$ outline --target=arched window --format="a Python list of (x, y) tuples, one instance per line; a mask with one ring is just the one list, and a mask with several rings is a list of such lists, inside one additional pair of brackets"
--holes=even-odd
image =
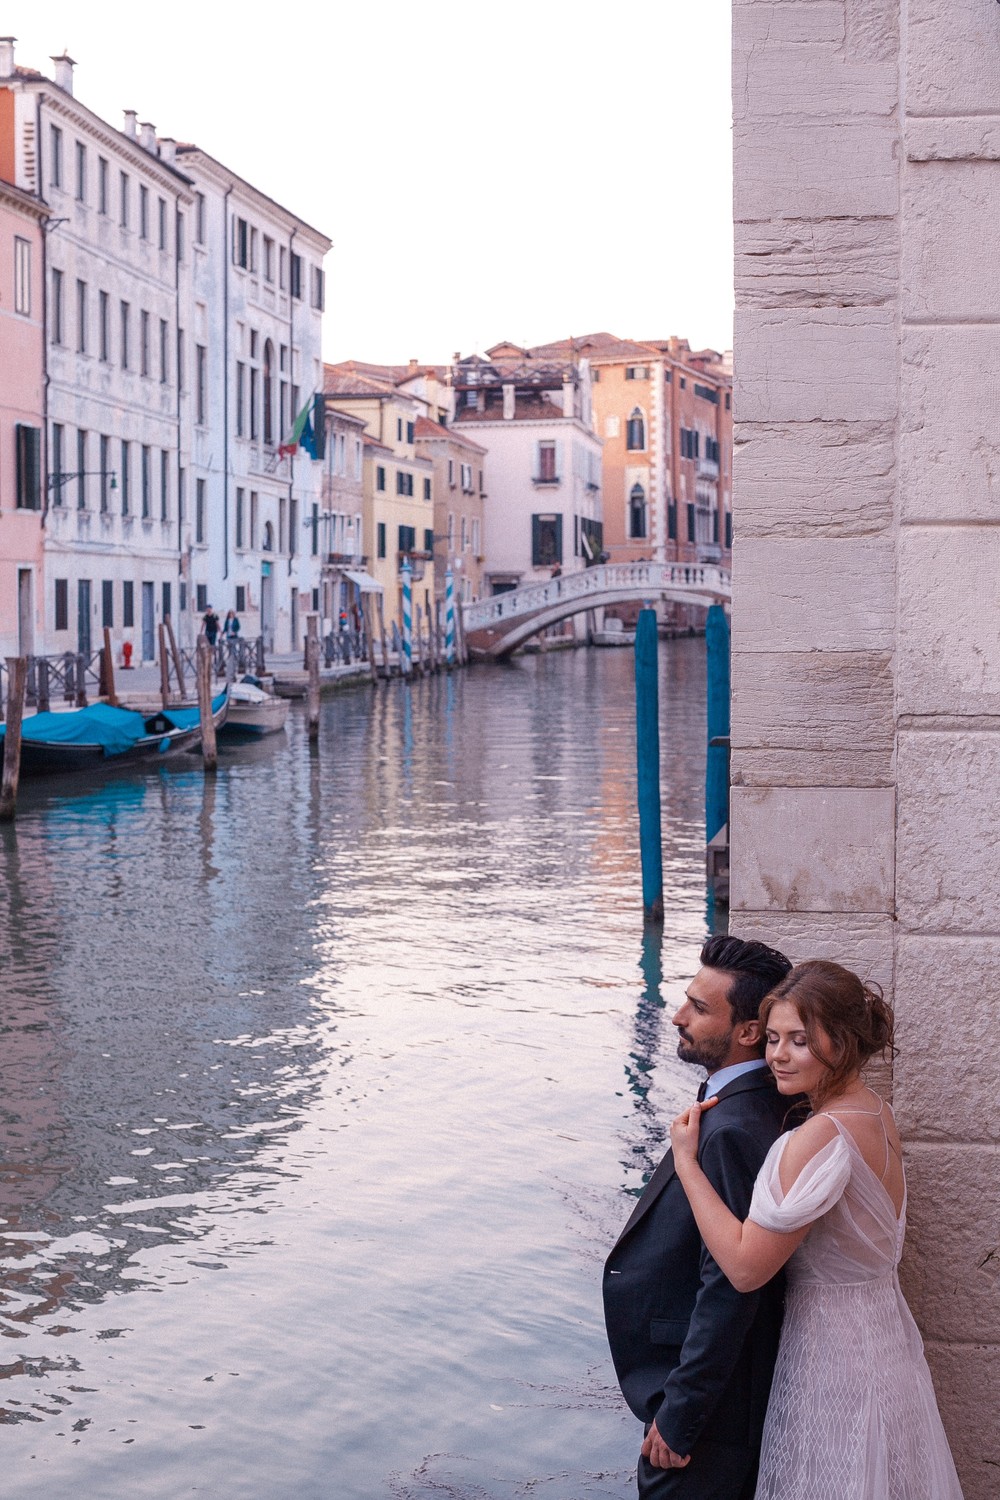
[(267, 340), (264, 345), (263, 362), (263, 432), (265, 445), (272, 445), (274, 440), (273, 407), (273, 382), (274, 350), (271, 341)]
[(626, 445), (628, 450), (636, 451), (645, 449), (645, 427), (643, 415), (639, 407), (635, 407), (627, 422), (627, 440)]
[(636, 483), (631, 490), (629, 498), (629, 539), (645, 539), (647, 535), (646, 502), (645, 492), (641, 484)]
[(263, 530), (262, 547), (263, 551), (269, 552), (274, 550), (274, 535), (272, 523), (266, 522)]

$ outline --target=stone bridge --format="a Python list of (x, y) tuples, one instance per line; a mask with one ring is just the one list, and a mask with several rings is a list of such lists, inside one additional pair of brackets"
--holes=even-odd
[(468, 645), (473, 653), (494, 658), (504, 658), (535, 634), (579, 612), (627, 603), (651, 603), (658, 599), (705, 606), (731, 599), (731, 573), (715, 565), (643, 562), (602, 564), (463, 605), (462, 619)]

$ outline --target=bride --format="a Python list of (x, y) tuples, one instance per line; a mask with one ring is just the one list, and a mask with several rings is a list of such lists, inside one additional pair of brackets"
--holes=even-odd
[(756, 1500), (963, 1500), (919, 1336), (896, 1275), (904, 1237), (906, 1194), (900, 1142), (891, 1110), (861, 1079), (865, 1061), (892, 1047), (892, 1014), (880, 995), (838, 964), (817, 960), (798, 965), (763, 1001), (759, 1015), (766, 1034), (766, 1057), (783, 1095), (808, 1094), (813, 1114), (775, 1142), (757, 1178), (748, 1219), (741, 1223), (723, 1204), (697, 1163), (700, 1113), (713, 1104), (693, 1105), (675, 1120), (671, 1133), (675, 1165), (707, 1248), (738, 1291), (752, 1291), (768, 1282), (787, 1262), (786, 1313), (764, 1432)]

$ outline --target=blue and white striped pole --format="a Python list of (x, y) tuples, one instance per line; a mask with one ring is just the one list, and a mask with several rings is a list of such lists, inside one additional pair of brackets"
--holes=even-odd
[(445, 648), (446, 662), (449, 667), (453, 666), (455, 657), (455, 620), (454, 577), (450, 566), (445, 573)]
[(401, 669), (404, 675), (410, 676), (412, 669), (412, 567), (408, 557), (404, 557), (401, 570), (402, 584), (402, 650)]

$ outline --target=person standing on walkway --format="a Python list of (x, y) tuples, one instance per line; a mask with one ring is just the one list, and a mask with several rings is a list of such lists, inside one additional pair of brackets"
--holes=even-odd
[[(752, 1500), (762, 1432), (781, 1328), (783, 1288), (780, 1276), (750, 1294), (737, 1292), (705, 1248), (669, 1151), (655, 1171), (608, 1258), (604, 1278), (604, 1304), (609, 1343), (623, 1396), (646, 1430), (637, 1474), (640, 1500)], [(792, 969), (789, 959), (762, 943), (715, 935), (703, 945), (700, 970), (688, 984), (684, 1003), (672, 1018), (678, 1032), (678, 1057), (705, 1068), (709, 1075), (698, 1096), (719, 1101), (705, 1116), (698, 1151), (701, 1168), (732, 1213), (746, 1217), (756, 1177), (794, 1102), (781, 1096), (765, 1063), (758, 1009), (762, 1000)]]
[(218, 639), (220, 624), (219, 617), (209, 603), (203, 616), (202, 625), (209, 645), (214, 648)]
[(229, 610), (226, 617), (223, 627), (223, 636), (225, 641), (235, 643), (238, 639), (240, 635), (240, 622), (234, 610)]

